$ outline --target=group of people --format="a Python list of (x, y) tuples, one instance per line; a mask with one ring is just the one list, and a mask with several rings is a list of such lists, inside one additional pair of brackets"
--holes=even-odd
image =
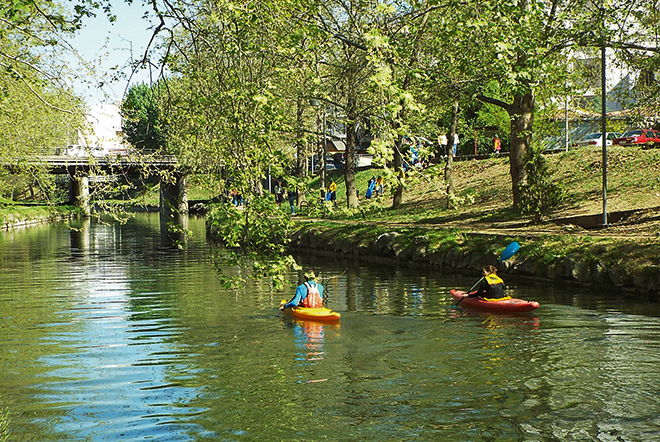
[[(447, 150), (448, 144), (448, 138), (446, 134), (443, 133), (438, 136), (438, 143), (440, 147), (442, 154), (445, 156), (449, 155)], [(502, 146), (501, 140), (500, 140), (498, 135), (496, 134), (493, 139), (493, 143), (494, 153), (498, 155), (500, 154)], [(457, 156), (457, 149), (460, 141), (458, 134), (455, 133), (453, 145), (451, 151), (452, 156)]]
[[(286, 303), (280, 307), (280, 311), (294, 307), (318, 308), (323, 306), (323, 300), (324, 286), (316, 282), (317, 276), (313, 270), (308, 270), (304, 275), (304, 282), (297, 287), (295, 295)], [(494, 300), (506, 297), (505, 291), (506, 287), (503, 280), (497, 274), (497, 269), (491, 265), (485, 265), (482, 270), (483, 277), (476, 291), (469, 294), (468, 297), (479, 297)]]
[(384, 187), (384, 181), (383, 177), (379, 175), (377, 178), (374, 174), (367, 183), (367, 190), (365, 194), (365, 198), (369, 199), (373, 197), (374, 191), (377, 197), (383, 195)]
[(273, 187), (273, 192), (275, 195), (275, 200), (279, 207), (284, 200), (284, 195), (285, 191), (286, 191), (291, 213), (293, 215), (295, 215), (295, 205), (297, 197), (297, 193), (294, 189), (290, 189), (286, 190), (282, 180), (277, 178)]
[[(367, 185), (367, 190), (364, 197), (368, 199), (373, 197), (374, 193), (378, 196), (382, 195), (384, 191), (384, 181), (383, 177), (379, 175), (377, 178), (375, 175), (368, 180)], [(337, 195), (337, 183), (332, 179), (325, 190), (325, 200), (331, 202), (336, 203)], [(358, 196), (359, 198), (359, 191)]]
[[(446, 134), (442, 133), (438, 138), (438, 142), (444, 155), (448, 157), (449, 153), (447, 150), (448, 144), (448, 138)], [(456, 133), (454, 133), (453, 142), (451, 153), (452, 157), (457, 155), (457, 149), (460, 142), (459, 135)]]

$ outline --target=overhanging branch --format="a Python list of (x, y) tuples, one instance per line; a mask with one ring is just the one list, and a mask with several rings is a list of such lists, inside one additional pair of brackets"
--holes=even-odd
[(481, 94), (479, 94), (475, 97), (479, 100), (485, 103), (493, 104), (506, 110), (509, 111), (511, 105), (501, 100), (491, 97), (486, 96)]

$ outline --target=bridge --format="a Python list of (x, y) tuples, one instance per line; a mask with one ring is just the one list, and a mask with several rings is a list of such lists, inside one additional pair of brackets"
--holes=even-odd
[(43, 156), (38, 158), (39, 162), (47, 164), (50, 173), (55, 174), (66, 174), (73, 177), (78, 172), (87, 173), (91, 171), (102, 171), (106, 173), (135, 173), (141, 169), (150, 167), (162, 170), (174, 170), (179, 165), (176, 157), (172, 155), (162, 155), (160, 156), (120, 156), (86, 157), (48, 156)]
[(186, 183), (186, 176), (175, 156), (132, 156), (83, 157), (49, 156), (39, 157), (30, 162), (34, 164), (46, 165), (50, 174), (65, 175), (69, 176), (69, 202), (79, 207), (85, 215), (89, 215), (91, 211), (89, 193), (89, 185), (90, 177), (96, 174), (132, 174), (144, 169), (151, 169), (170, 172), (165, 174), (160, 174), (160, 212), (168, 217), (174, 214), (188, 214), (188, 205)]

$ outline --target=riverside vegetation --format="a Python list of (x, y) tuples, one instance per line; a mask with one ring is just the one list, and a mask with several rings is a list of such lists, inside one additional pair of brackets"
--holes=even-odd
[[(248, 210), (235, 210), (228, 206), (210, 211), (208, 222), (213, 232), (228, 237), (239, 232), (262, 231), (263, 244), (280, 243), (269, 248), (277, 256), (294, 249), (356, 255), (366, 259), (386, 260), (417, 265), (448, 266), (473, 271), (485, 263), (494, 263), (505, 246), (515, 240), (521, 244), (521, 249), (512, 259), (500, 265), (509, 273), (616, 287), (640, 293), (657, 293), (660, 289), (660, 150), (616, 147), (608, 150), (608, 212), (632, 211), (624, 219), (601, 228), (585, 229), (565, 218), (581, 215), (600, 215), (602, 211), (602, 152), (598, 149), (581, 149), (547, 155), (549, 180), (560, 187), (560, 201), (544, 218), (536, 222), (529, 216), (522, 216), (510, 206), (511, 183), (507, 158), (494, 156), (486, 160), (455, 161), (453, 173), (456, 189), (453, 210), (447, 209), (443, 161), (408, 175), (403, 203), (400, 208), (392, 209), (387, 179), (385, 195), (370, 199), (363, 198), (368, 179), (375, 174), (387, 175), (387, 171), (376, 169), (360, 170), (356, 176), (361, 201), (357, 209), (346, 209), (343, 176), (335, 171), (328, 175), (338, 183), (338, 203), (334, 205), (321, 199), (319, 177), (310, 180), (297, 216), (289, 218), (286, 203), (279, 207), (267, 199), (253, 205), (256, 212), (248, 218)], [(4, 228), (32, 220), (55, 219), (76, 212), (71, 206), (18, 206), (6, 201), (0, 209)], [(266, 212), (278, 215), (269, 227), (261, 214)], [(235, 246), (242, 242), (236, 236), (230, 243)], [(294, 260), (286, 259), (283, 264), (291, 265)], [(263, 262), (258, 272), (266, 273)]]
[[(296, 220), (297, 231), (292, 236), (292, 248), (357, 255), (370, 259), (384, 259), (417, 265), (444, 266), (475, 270), (487, 263), (495, 264), (500, 252), (513, 239), (521, 244), (521, 250), (509, 261), (500, 265), (507, 273), (614, 287), (629, 292), (656, 294), (660, 288), (660, 150), (615, 147), (608, 150), (608, 178), (607, 201), (608, 213), (627, 212), (624, 218), (605, 227), (586, 229), (571, 221), (571, 217), (590, 215), (602, 218), (602, 151), (598, 149), (577, 149), (545, 156), (550, 180), (559, 188), (560, 197), (547, 215), (535, 221), (516, 212), (510, 205), (511, 184), (507, 158), (494, 156), (488, 160), (455, 161), (453, 174), (456, 190), (456, 208), (448, 211), (443, 179), (444, 164), (434, 165), (423, 171), (410, 174), (403, 204), (399, 209), (390, 209), (390, 197), (365, 199), (366, 182), (375, 172), (371, 170), (361, 171), (356, 177), (362, 188), (359, 210), (353, 211), (312, 199), (302, 217)], [(338, 185), (338, 201), (345, 191), (339, 175), (334, 177)]]

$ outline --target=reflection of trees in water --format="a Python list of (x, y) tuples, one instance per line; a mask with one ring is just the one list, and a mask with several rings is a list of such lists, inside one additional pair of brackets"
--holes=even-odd
[(405, 315), (413, 313), (421, 314), (424, 309), (436, 306), (429, 306), (429, 292), (437, 293), (432, 279), (424, 276), (411, 280), (403, 275), (408, 269), (391, 269), (383, 274), (375, 272), (373, 268), (357, 268), (349, 269), (345, 274), (333, 281), (333, 292), (345, 295), (347, 311), (367, 311), (378, 314), (384, 314)]

